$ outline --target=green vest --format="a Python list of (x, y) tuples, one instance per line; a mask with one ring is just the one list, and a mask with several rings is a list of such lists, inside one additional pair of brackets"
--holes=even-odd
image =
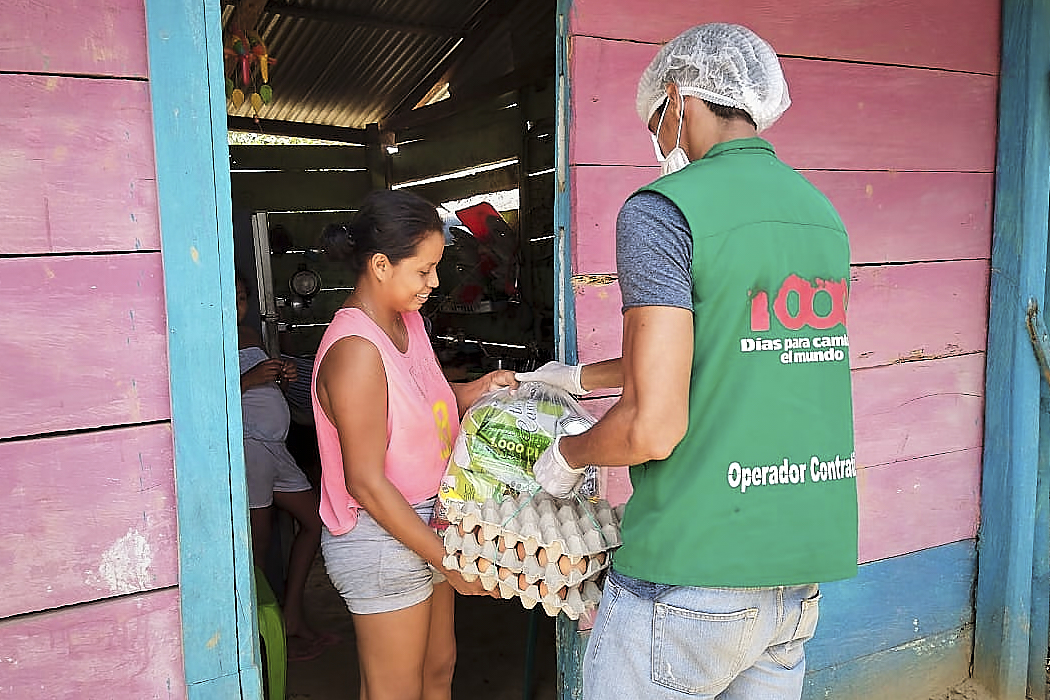
[(644, 188), (664, 195), (681, 210), (693, 235), (692, 279), (695, 338), (686, 436), (667, 459), (631, 467), (632, 492), (622, 523), (623, 544), (614, 557), (616, 570), (647, 581), (680, 585), (730, 587), (790, 585), (848, 578), (857, 572), (857, 500), (848, 340), (845, 314), (849, 281), (849, 245), (845, 228), (830, 202), (798, 173), (781, 162), (765, 140), (755, 138), (719, 143), (697, 162)]

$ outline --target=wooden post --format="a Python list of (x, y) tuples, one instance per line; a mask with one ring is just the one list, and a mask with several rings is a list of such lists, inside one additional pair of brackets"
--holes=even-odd
[(1048, 223), (1050, 196), (1050, 0), (1003, 0), (999, 124), (986, 380), (986, 411), (976, 607), (974, 678), (1001, 700), (1024, 698), (1029, 681), (1035, 698), (1045, 696), (1045, 664), (1048, 638), (1046, 552), (1035, 553), (1036, 547), (1047, 548), (1046, 490), (1039, 476), (1046, 468), (1047, 431), (1041, 431), (1040, 375), (1025, 324), (1025, 311), (1030, 298), (1045, 308)]
[(146, 0), (147, 30), (167, 320), (179, 540), (179, 581), (186, 682), (189, 699), (262, 697), (255, 603), (247, 520), (237, 349), (232, 216), (219, 4), (205, 0)]
[[(571, 197), (568, 136), (571, 111), (569, 76), (569, 55), (568, 14), (571, 0), (559, 0), (556, 15), (556, 47), (555, 166), (554, 223), (555, 240), (554, 257), (554, 330), (556, 357), (562, 362), (573, 363), (577, 361), (577, 342), (572, 284), (570, 231), (571, 217)], [(563, 700), (579, 700), (582, 696), (582, 661), (586, 643), (578, 629), (578, 624), (564, 615), (559, 615), (556, 625), (558, 699)]]

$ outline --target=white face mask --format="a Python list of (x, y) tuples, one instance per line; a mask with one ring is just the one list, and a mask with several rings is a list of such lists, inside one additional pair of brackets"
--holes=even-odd
[(658, 137), (666, 111), (666, 106), (661, 114), (656, 133), (651, 135), (657, 159), (661, 166), (661, 174), (666, 175), (680, 170), (686, 167), (690, 162), (689, 158), (680, 145), (680, 141), (683, 119), (684, 104), (680, 106), (680, 116), (675, 146), (670, 153), (665, 157), (659, 144)]

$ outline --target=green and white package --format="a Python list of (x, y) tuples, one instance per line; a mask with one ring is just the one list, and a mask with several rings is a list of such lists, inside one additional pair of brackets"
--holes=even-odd
[[(484, 395), (466, 412), (440, 489), (441, 513), (446, 512), (449, 502), (500, 500), (507, 494), (531, 493), (540, 488), (533, 476), (533, 463), (558, 435), (582, 433), (595, 423), (595, 419), (567, 392), (540, 382), (524, 382), (515, 389), (501, 389)], [(589, 468), (579, 492), (584, 496), (597, 495), (596, 470)]]

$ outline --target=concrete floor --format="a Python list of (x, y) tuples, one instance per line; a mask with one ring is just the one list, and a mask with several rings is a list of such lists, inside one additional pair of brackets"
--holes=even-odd
[[(458, 664), (453, 686), (453, 700), (556, 700), (556, 659), (554, 620), (543, 613), (541, 609), (526, 610), (515, 600), (499, 600), (477, 597), (459, 597), (457, 601)], [(287, 700), (357, 700), (359, 683), (351, 616), (328, 579), (319, 554), (314, 563), (307, 586), (305, 604), (312, 625), (319, 630), (334, 632), (342, 638), (342, 642), (325, 650), (321, 656), (311, 661), (288, 663)], [(530, 697), (524, 697), (526, 650), (530, 619), (535, 622), (537, 629)]]

